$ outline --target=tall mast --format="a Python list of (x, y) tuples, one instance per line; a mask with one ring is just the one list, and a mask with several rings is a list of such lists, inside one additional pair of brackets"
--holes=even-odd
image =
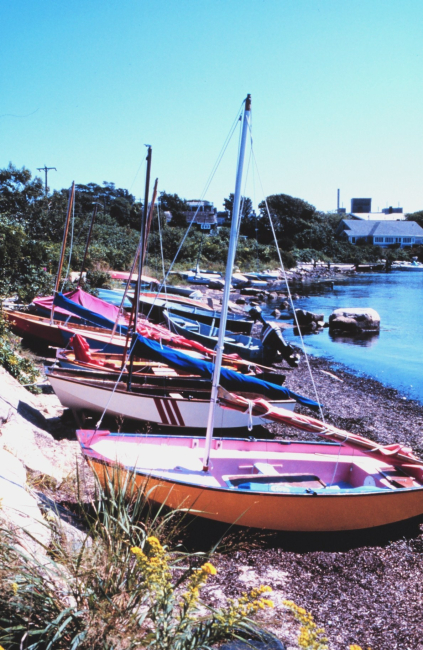
[[(75, 182), (73, 181), (69, 194), (66, 220), (59, 263), (56, 280), (55, 289), (54, 293), (56, 294), (58, 292), (61, 276), (68, 232), (70, 219), (72, 213), (72, 209), (74, 200), (75, 190)], [(51, 312), (51, 318), (50, 323), (53, 324), (54, 314), (54, 304), (53, 302)]]
[[(152, 155), (152, 147), (147, 145), (148, 149), (147, 156), (147, 163), (145, 189), (145, 193), (141, 226), (141, 246), (138, 261), (138, 276), (135, 289), (134, 298), (134, 308), (133, 312), (134, 318), (133, 322), (134, 332), (136, 331), (139, 311), (139, 301), (142, 277), (143, 263), (143, 257), (148, 207), (150, 178)], [(128, 390), (131, 386), (133, 363), (133, 357), (131, 354), (128, 376)]]
[(218, 391), (220, 376), (228, 309), (231, 282), (236, 249), (240, 210), (241, 190), (245, 151), (246, 142), (251, 109), (251, 96), (249, 93), (245, 101), (241, 140), (237, 168), (230, 237), (226, 270), (219, 331), (214, 364), (214, 370), (212, 383), (210, 407), (209, 409), (203, 466), (204, 471), (208, 471), (212, 437), (213, 435), (215, 410), (217, 402)]

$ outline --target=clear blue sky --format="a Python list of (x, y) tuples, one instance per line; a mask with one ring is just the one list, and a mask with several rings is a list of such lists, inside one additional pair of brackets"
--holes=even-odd
[[(111, 181), (143, 196), (143, 169), (136, 175), (144, 156), (144, 143), (153, 144), (153, 177), (159, 176), (159, 188), (189, 198), (199, 197), (243, 98), (252, 93), (255, 149), (265, 193), (285, 193), (302, 198), (324, 211), (336, 208), (336, 189), (341, 188), (341, 200), (348, 209), (351, 197), (373, 197), (373, 209), (400, 204), (408, 211), (423, 209), (422, 157), (423, 145), (423, 4), (421, 0), (115, 0), (83, 0), (56, 1), (15, 0), (3, 3), (0, 32), (0, 168), (10, 163), (28, 167), (33, 173), (44, 164), (57, 167), (48, 177), (52, 188), (68, 187), (73, 179), (78, 183)], [(233, 190), (237, 142), (235, 138), (207, 196), (220, 208), (224, 197)], [(263, 196), (257, 182), (248, 184), (245, 192), (258, 202)]]

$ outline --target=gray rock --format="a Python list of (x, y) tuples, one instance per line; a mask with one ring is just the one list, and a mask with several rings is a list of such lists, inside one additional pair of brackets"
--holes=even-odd
[(380, 331), (380, 316), (373, 308), (341, 308), (333, 311), (329, 318), (329, 328), (332, 329), (354, 332), (367, 331)]
[(246, 304), (246, 299), (242, 297), (240, 297), (235, 300), (236, 305), (237, 304), (242, 304), (240, 305)]
[(295, 312), (299, 326), (303, 326), (308, 327), (313, 323), (322, 327), (324, 319), (324, 314), (315, 314), (311, 312), (301, 309), (296, 309)]
[(220, 650), (282, 650), (286, 650), (286, 646), (277, 638), (267, 633), (263, 633), (260, 638), (255, 639), (241, 640), (237, 639), (226, 643), (220, 646)]
[(279, 318), (281, 314), (280, 310), (278, 309), (274, 309), (271, 313), (271, 315), (277, 318)]

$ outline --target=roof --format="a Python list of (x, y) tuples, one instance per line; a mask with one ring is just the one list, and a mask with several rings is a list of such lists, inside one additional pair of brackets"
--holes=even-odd
[(388, 221), (378, 221), (368, 220), (364, 221), (343, 219), (339, 229), (351, 236), (361, 237), (376, 236), (396, 236), (423, 237), (423, 229), (416, 222), (410, 221), (398, 221), (394, 220)]
[(350, 217), (359, 220), (385, 221), (400, 220), (405, 220), (405, 214), (401, 213), (395, 213), (372, 212), (368, 213), (350, 213)]

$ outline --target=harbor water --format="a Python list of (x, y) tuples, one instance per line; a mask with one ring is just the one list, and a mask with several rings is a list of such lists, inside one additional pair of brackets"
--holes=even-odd
[[(379, 313), (381, 318), (381, 329), (379, 334), (357, 337), (331, 336), (326, 328), (318, 334), (303, 335), (307, 353), (317, 356), (323, 356), (334, 362), (347, 366), (356, 373), (373, 377), (386, 385), (399, 390), (404, 397), (423, 402), (423, 272), (409, 272), (395, 271), (390, 273), (374, 273), (362, 274), (335, 281), (333, 289), (325, 283), (305, 285), (298, 291), (302, 297), (294, 302), (295, 307), (318, 313), (323, 313), (326, 323), (333, 309), (351, 307), (371, 307)], [(300, 346), (300, 338), (294, 334), (293, 330), (285, 330), (286, 339)]]

